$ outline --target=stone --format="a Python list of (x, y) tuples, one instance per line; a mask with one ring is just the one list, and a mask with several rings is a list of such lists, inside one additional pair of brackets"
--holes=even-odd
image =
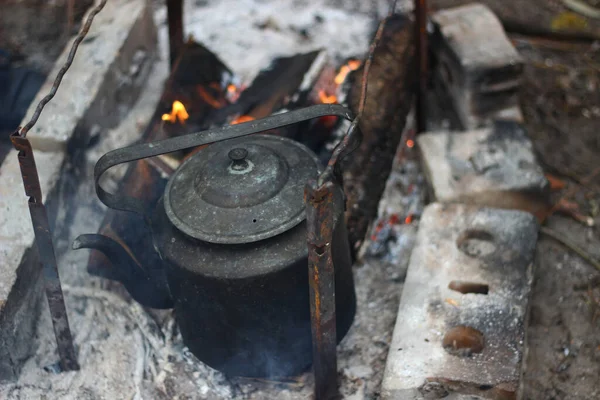
[(522, 121), (518, 105), (518, 92), (523, 71), (523, 61), (508, 38), (498, 18), (487, 6), (477, 3), (466, 5), (436, 12), (431, 17), (434, 29), (431, 39), (431, 45), (434, 61), (433, 77), (446, 88), (463, 127), (467, 129), (472, 129), (483, 126), (493, 119), (509, 116), (518, 122)]
[[(14, 380), (18, 378), (20, 368), (27, 358), (33, 354), (37, 320), (42, 303), (43, 287), (37, 254), (37, 249), (33, 248), (34, 236), (27, 201), (20, 174), (16, 151), (10, 151), (0, 168), (0, 381)], [(56, 185), (64, 157), (62, 153), (45, 153), (41, 152), (35, 155), (42, 189), (46, 193)]]
[[(63, 164), (73, 162), (67, 148), (78, 148), (91, 132), (104, 131), (118, 123), (137, 98), (153, 62), (156, 49), (156, 31), (150, 7), (145, 0), (117, 0), (108, 2), (105, 7), (96, 17), (86, 38), (81, 44), (73, 62), (53, 100), (47, 104), (36, 125), (27, 135), (33, 146), (45, 204), (72, 193), (58, 193)], [(17, 379), (23, 362), (35, 352), (34, 339), (40, 306), (48, 306), (41, 299), (44, 293), (33, 230), (16, 154), (14, 150), (8, 153), (0, 166), (0, 381)], [(47, 94), (58, 71), (62, 66), (72, 45), (68, 44), (31, 106), (22, 124), (28, 121), (39, 100)], [(55, 215), (49, 210), (51, 224)], [(58, 218), (57, 225), (65, 222)]]
[(512, 208), (530, 211), (535, 214), (545, 207), (549, 188), (549, 184), (535, 158), (532, 144), (521, 125), (513, 122), (502, 121), (495, 123), (492, 127), (464, 132), (441, 131), (425, 133), (417, 137), (417, 142), (432, 196), (437, 202), (460, 202), (500, 208)]
[(457, 204), (433, 203), (426, 208), (422, 216), (403, 291), (382, 385), (382, 400), (421, 399), (473, 399), (516, 399), (519, 395), (521, 374), (525, 345), (525, 332), (532, 281), (532, 269), (539, 225), (532, 215), (521, 211), (504, 210)]
[[(6, 279), (12, 279), (14, 283), (10, 291), (10, 296), (2, 296), (0, 307), (0, 381), (12, 381), (18, 378), (21, 366), (32, 355), (34, 348), (32, 344), (36, 333), (37, 322), (42, 304), (43, 288), (43, 282), (36, 252), (31, 249), (16, 245), (12, 254), (20, 252), (24, 258), (17, 261), (19, 267), (16, 272), (16, 276), (5, 276), (3, 270), (0, 278), (4, 283)], [(3, 248), (0, 252), (4, 256)], [(3, 292), (5, 288), (3, 284)]]
[[(47, 104), (36, 125), (27, 135), (35, 149), (45, 151), (64, 151), (70, 139), (79, 131), (85, 131), (97, 126), (102, 129), (109, 129), (115, 127), (137, 98), (153, 61), (157, 43), (156, 31), (150, 7), (145, 0), (119, 0), (107, 2), (103, 10), (96, 16), (88, 34), (79, 47), (72, 65), (65, 75), (59, 89), (51, 102)], [(71, 41), (57, 60), (54, 68), (29, 108), (24, 121), (28, 120), (39, 102), (49, 91), (59, 70), (63, 66), (71, 47)]]

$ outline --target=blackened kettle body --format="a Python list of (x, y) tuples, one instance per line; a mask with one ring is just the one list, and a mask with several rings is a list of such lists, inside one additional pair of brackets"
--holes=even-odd
[[(311, 150), (292, 140), (272, 135), (256, 134), (213, 144), (187, 159), (172, 175), (151, 219), (154, 246), (163, 262), (163, 270), (145, 277), (130, 271), (123, 274), (124, 285), (135, 298), (136, 284), (157, 287), (156, 292), (169, 293), (184, 342), (199, 359), (212, 367), (232, 376), (263, 377), (289, 376), (302, 372), (312, 361), (311, 330), (309, 302), (307, 237), (303, 193), (306, 182), (317, 177), (321, 169), (317, 158)], [(356, 303), (351, 266), (351, 256), (343, 212), (343, 194), (340, 188), (333, 196), (337, 205), (331, 246), (335, 271), (337, 341), (341, 340), (350, 327), (355, 313)], [(75, 247), (106, 249), (112, 240), (98, 235), (87, 235)], [(119, 268), (134, 268), (130, 254), (124, 251), (104, 251)], [(152, 306), (152, 300), (138, 297), (138, 301)]]

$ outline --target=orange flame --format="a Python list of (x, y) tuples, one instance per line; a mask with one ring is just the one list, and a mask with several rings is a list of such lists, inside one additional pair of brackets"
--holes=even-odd
[(186, 110), (184, 105), (179, 101), (174, 101), (172, 105), (172, 109), (170, 113), (162, 115), (162, 121), (168, 121), (174, 123), (178, 121), (183, 124), (190, 117)]
[(406, 143), (407, 147), (412, 148), (414, 147), (414, 141), (410, 139), (406, 141)]
[(255, 118), (251, 116), (247, 115), (241, 115), (232, 121), (231, 124), (232, 125), (238, 124), (255, 120)]
[(319, 95), (319, 99), (322, 103), (327, 104), (332, 104), (337, 102), (337, 97), (334, 95), (327, 95), (325, 91), (323, 90), (319, 90), (318, 95)]
[(347, 64), (342, 66), (340, 69), (339, 73), (336, 75), (335, 79), (335, 83), (338, 85), (342, 84), (345, 80), (347, 76), (351, 71), (355, 71), (359, 68), (361, 64), (361, 60), (350, 60)]

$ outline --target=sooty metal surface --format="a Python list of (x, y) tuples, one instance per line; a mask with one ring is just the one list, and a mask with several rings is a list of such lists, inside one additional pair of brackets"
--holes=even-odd
[[(175, 315), (185, 343), (198, 358), (212, 367), (232, 376), (263, 377), (293, 376), (304, 371), (312, 362), (311, 320), (310, 316), (307, 266), (306, 223), (301, 223), (277, 236), (253, 243), (241, 244), (212, 244), (193, 239), (182, 233), (169, 223), (163, 205), (159, 202), (155, 219), (155, 235), (163, 258), (168, 264), (167, 271), (169, 286), (175, 302)], [(333, 235), (332, 251), (336, 266), (335, 274), (337, 342), (341, 340), (348, 331), (354, 318), (356, 303), (347, 236), (341, 211), (335, 221), (339, 223)]]
[(170, 222), (187, 235), (207, 242), (229, 244), (254, 242), (275, 236), (300, 223), (305, 217), (303, 194), (304, 185), (307, 180), (316, 177), (320, 169), (317, 157), (304, 146), (290, 139), (269, 135), (253, 135), (252, 137), (230, 140), (211, 145), (186, 161), (169, 181), (165, 193), (165, 210)]

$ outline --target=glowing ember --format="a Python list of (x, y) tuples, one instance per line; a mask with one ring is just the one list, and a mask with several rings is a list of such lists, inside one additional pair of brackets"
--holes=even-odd
[(227, 87), (227, 91), (226, 96), (230, 103), (236, 103), (239, 98), (241, 94), (245, 89), (245, 86), (243, 85), (239, 87), (234, 84), (229, 84)]
[(352, 71), (356, 70), (360, 67), (361, 63), (361, 61), (357, 60), (350, 60), (347, 64), (341, 67), (339, 72), (336, 76), (335, 79), (335, 83), (338, 85), (342, 84), (345, 80), (348, 74)]
[(255, 120), (255, 118), (251, 116), (247, 115), (241, 115), (232, 121), (231, 124), (232, 125), (238, 124)]
[(172, 109), (170, 113), (162, 115), (162, 120), (167, 121), (172, 123), (176, 123), (178, 121), (183, 124), (190, 117), (186, 110), (184, 105), (179, 101), (174, 101), (172, 105)]
[(319, 90), (318, 96), (319, 94), (319, 99), (322, 103), (327, 104), (332, 104), (337, 102), (337, 97), (334, 95), (327, 95), (325, 91), (323, 90)]
[(406, 142), (407, 147), (412, 148), (414, 147), (414, 141), (410, 139)]
[(214, 108), (220, 108), (224, 106), (224, 100), (220, 99), (219, 99), (214, 96), (206, 89), (201, 85), (197, 85), (196, 87), (196, 91), (201, 98), (208, 104)]
[(411, 224), (413, 220), (413, 217), (410, 213), (405, 219), (405, 224)]

